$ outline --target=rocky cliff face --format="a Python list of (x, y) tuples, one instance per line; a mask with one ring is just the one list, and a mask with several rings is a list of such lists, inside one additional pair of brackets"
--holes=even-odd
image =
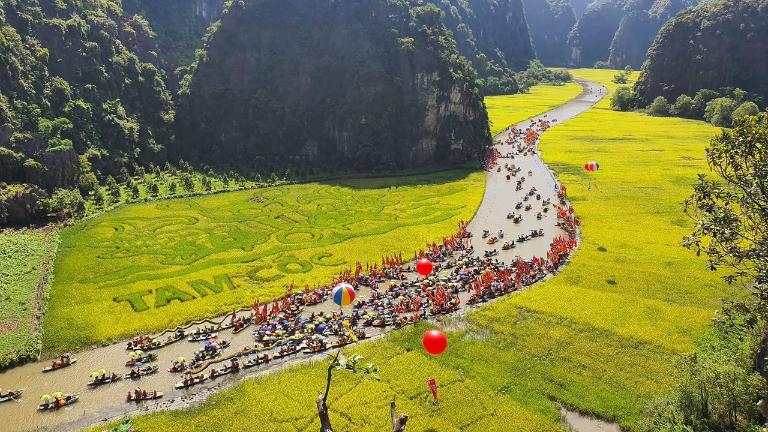
[(608, 60), (610, 45), (614, 35), (618, 29), (623, 15), (621, 0), (598, 0), (588, 6), (586, 10), (569, 34), (568, 41), (570, 64), (576, 66), (592, 66), (595, 62)]
[(431, 5), (412, 7), (407, 3), (379, 0), (318, 1), (288, 0), (254, 0), (246, 2), (233, 2), (223, 14), (215, 32), (210, 36), (205, 52), (192, 67), (179, 93), (175, 155), (186, 159), (214, 161), (219, 163), (275, 160), (374, 168), (397, 168), (466, 161), (476, 157), (490, 140), (486, 113), (474, 81), (474, 71), (458, 53), (446, 28), (442, 24), (440, 10)]
[(568, 64), (568, 49), (567, 44), (568, 34), (576, 22), (576, 16), (574, 10), (569, 1), (565, 0), (524, 0), (524, 7), (535, 51), (538, 58), (547, 66), (560, 66)]
[(598, 61), (607, 61), (612, 67), (622, 68), (628, 65), (638, 69), (646, 59), (646, 53), (662, 25), (677, 13), (694, 4), (698, 0), (598, 0), (590, 5), (574, 27), (569, 37), (568, 44), (570, 51), (570, 64), (577, 66), (591, 66)]
[(525, 69), (530, 61), (535, 57), (521, 0), (438, 0), (433, 3), (443, 11), (445, 25), (454, 35), (459, 53), (471, 61), (480, 78), (491, 77), (512, 80), (514, 71)]
[(147, 19), (155, 33), (159, 52), (159, 57), (169, 77), (174, 77), (174, 72), (178, 67), (190, 64), (194, 59), (195, 50), (202, 46), (202, 38), (207, 30), (220, 16), (227, 0), (123, 0), (123, 4), (126, 14), (131, 15), (138, 14)]
[(660, 95), (673, 99), (682, 93), (691, 95), (702, 88), (716, 89), (731, 86), (764, 96), (768, 95), (768, 0), (725, 0), (705, 3), (677, 15), (664, 26), (649, 51), (649, 58), (643, 69), (635, 90), (642, 99), (649, 101)]
[(662, 25), (677, 13), (695, 4), (693, 0), (655, 0), (647, 10), (641, 1), (631, 6), (638, 8), (628, 12), (622, 19), (611, 43), (608, 63), (615, 68), (622, 68), (628, 65), (636, 69), (640, 68), (645, 60), (648, 49), (651, 45)]

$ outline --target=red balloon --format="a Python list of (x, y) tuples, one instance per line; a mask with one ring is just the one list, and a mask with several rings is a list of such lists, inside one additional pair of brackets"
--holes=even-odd
[(427, 276), (432, 273), (433, 269), (433, 263), (429, 260), (425, 258), (422, 258), (417, 261), (416, 265), (416, 269), (419, 274), (423, 276)]
[(442, 331), (438, 330), (430, 330), (425, 333), (423, 339), (423, 345), (426, 351), (430, 354), (435, 355), (439, 355), (445, 352), (448, 343), (446, 335)]

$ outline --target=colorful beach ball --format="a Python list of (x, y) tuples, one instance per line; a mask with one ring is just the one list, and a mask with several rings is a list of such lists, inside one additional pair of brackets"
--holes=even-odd
[(332, 296), (334, 303), (340, 306), (345, 306), (349, 305), (354, 301), (355, 297), (355, 291), (352, 285), (348, 283), (341, 283), (334, 288), (332, 292)]
[(585, 171), (591, 172), (598, 171), (600, 167), (599, 163), (592, 161), (591, 162), (587, 162), (584, 166)]

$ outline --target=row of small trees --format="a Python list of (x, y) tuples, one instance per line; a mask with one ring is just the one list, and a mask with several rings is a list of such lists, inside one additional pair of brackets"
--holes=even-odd
[[(755, 115), (760, 112), (759, 106), (753, 100), (747, 100), (747, 93), (741, 89), (726, 88), (719, 91), (707, 89), (701, 89), (692, 97), (685, 94), (680, 95), (672, 104), (664, 96), (659, 96), (643, 109), (648, 114), (656, 116), (671, 116), (694, 119), (704, 120), (718, 127), (731, 127), (735, 118), (751, 115)], [(614, 110), (627, 111), (636, 108), (636, 99), (629, 87), (619, 87), (612, 96), (611, 105)]]

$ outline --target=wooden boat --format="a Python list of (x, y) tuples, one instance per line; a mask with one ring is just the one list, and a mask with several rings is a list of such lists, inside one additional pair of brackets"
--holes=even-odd
[(167, 371), (171, 373), (175, 373), (182, 372), (188, 369), (190, 367), (185, 363), (181, 363), (175, 362)]
[(229, 374), (239, 372), (241, 368), (239, 364), (235, 363), (234, 364), (217, 369), (212, 369), (209, 375), (209, 379), (213, 379)]
[(76, 358), (71, 358), (68, 363), (63, 363), (58, 366), (54, 366), (52, 363), (52, 365), (47, 367), (42, 370), (45, 373), (53, 371), (70, 366), (78, 361), (77, 360)]
[(137, 338), (132, 341), (128, 342), (126, 349), (129, 350), (141, 350), (146, 351), (159, 349), (167, 346), (184, 339), (187, 333), (181, 332), (169, 336), (164, 340), (145, 338)]
[(112, 374), (103, 378), (97, 378), (90, 381), (87, 384), (94, 387), (106, 384), (113, 383), (120, 380), (121, 376), (114, 373), (112, 373)]
[(144, 356), (140, 358), (135, 358), (128, 360), (125, 364), (126, 367), (131, 367), (135, 365), (137, 363), (145, 363), (153, 361), (157, 359), (157, 355), (153, 353), (149, 353)]
[(126, 402), (137, 402), (149, 400), (154, 400), (159, 399), (163, 397), (163, 392), (158, 392), (155, 391), (151, 392), (147, 392), (147, 395), (138, 397), (134, 394), (131, 394), (131, 396), (126, 398)]
[(217, 333), (215, 332), (206, 332), (204, 333), (194, 334), (187, 339), (190, 342), (198, 342), (206, 340), (217, 337)]
[(14, 391), (10, 391), (4, 395), (0, 394), (0, 403), (9, 401), (17, 399), (22, 396), (23, 389), (18, 389)]
[(258, 355), (244, 362), (243, 367), (244, 368), (249, 368), (259, 366), (267, 363), (271, 360), (267, 354), (261, 354), (263, 355)]
[(129, 373), (124, 375), (124, 379), (138, 379), (143, 376), (150, 375), (155, 373), (159, 371), (159, 366), (155, 365), (150, 365), (152, 366), (147, 366), (140, 369), (137, 374)]
[(201, 383), (206, 381), (208, 379), (207, 377), (203, 375), (198, 375), (200, 376), (193, 377), (191, 381), (189, 381), (186, 383), (183, 381), (178, 382), (175, 386), (176, 389), (181, 389), (190, 387)]
[(288, 345), (281, 347), (278, 352), (278, 354), (274, 355), (274, 358), (277, 359), (289, 356), (295, 354), (299, 352), (299, 350), (298, 346), (294, 345)]
[(56, 410), (65, 406), (70, 405), (74, 403), (79, 399), (79, 395), (66, 395), (64, 399), (59, 399), (62, 403), (57, 405), (56, 403), (46, 403), (38, 405), (38, 410), (42, 411), (51, 410)]

